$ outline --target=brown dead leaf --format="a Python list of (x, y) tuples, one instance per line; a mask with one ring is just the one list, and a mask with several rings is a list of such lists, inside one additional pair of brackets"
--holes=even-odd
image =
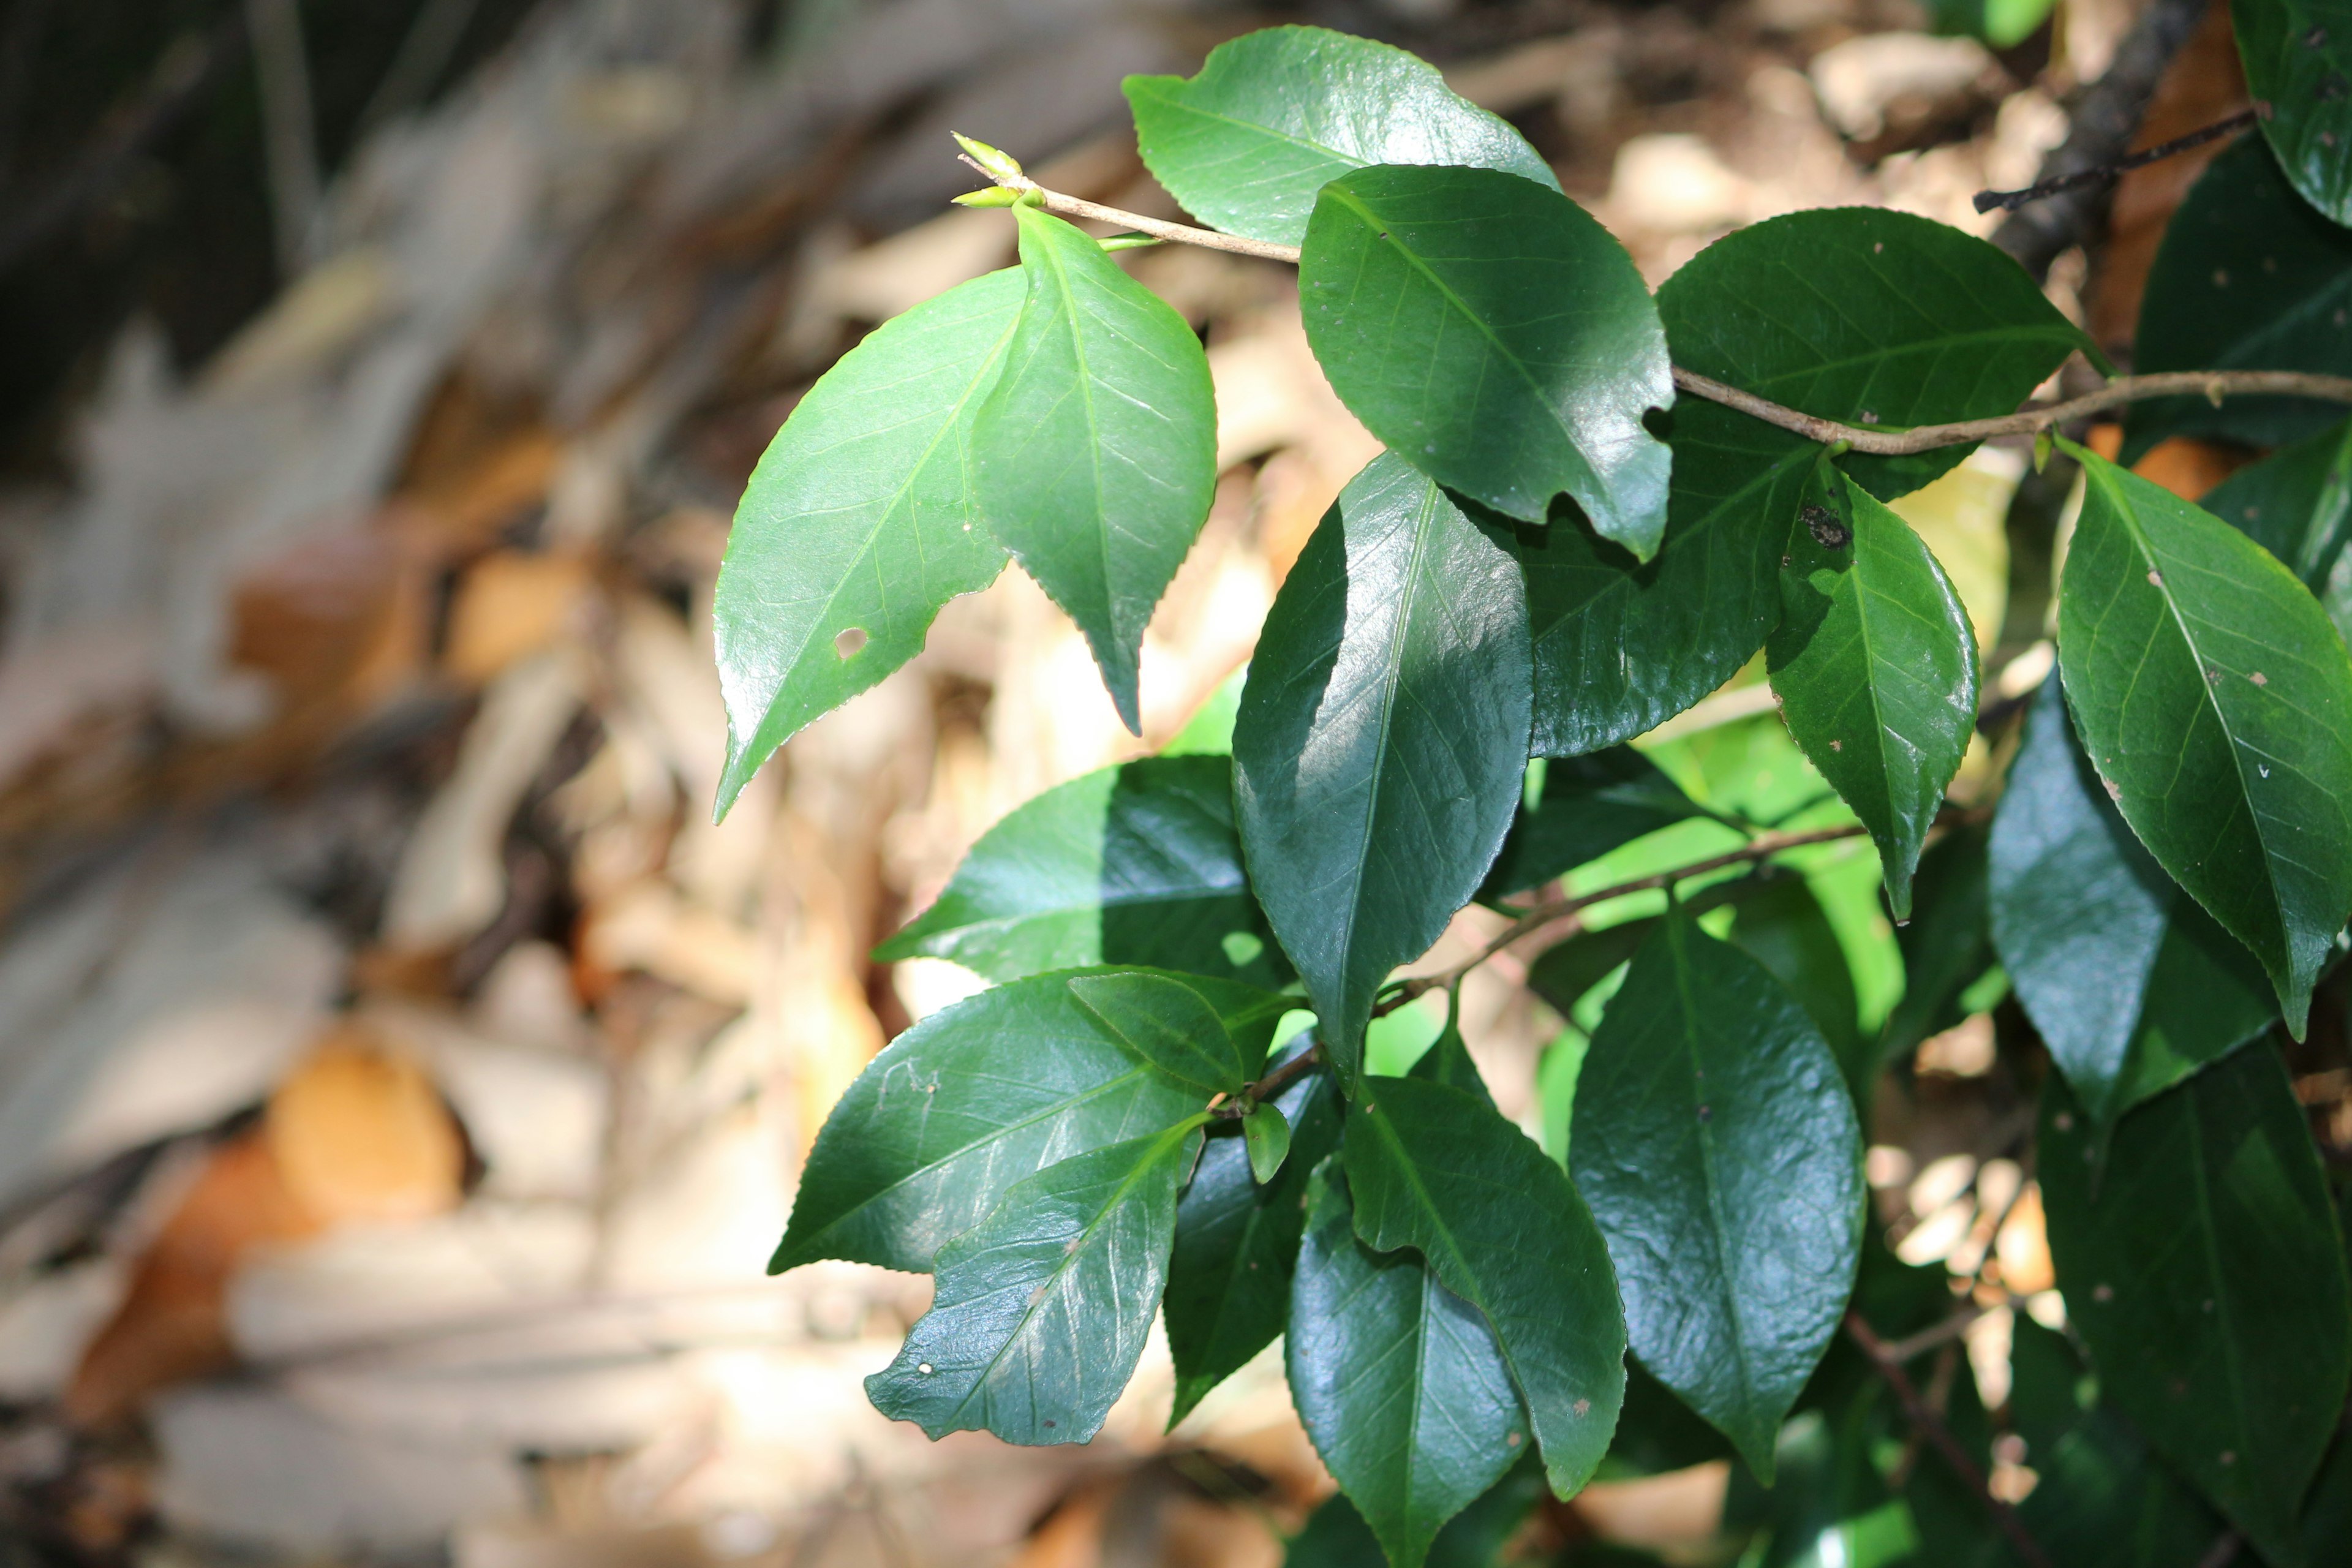
[(323, 1225), (357, 1220), (401, 1220), (425, 1217), (456, 1206), (466, 1164), (463, 1138), (437, 1090), (417, 1061), (391, 1050), (367, 1030), (346, 1024), (320, 1044), (272, 1094), (264, 1125), (265, 1137), (289, 1194)]
[(580, 608), (591, 584), (587, 563), (573, 554), (499, 551), (484, 557), (464, 573), (452, 602), (443, 665), (451, 675), (468, 685), (488, 681), (518, 659), (552, 645)]
[(2134, 472), (2193, 502), (2200, 499), (2248, 460), (2248, 454), (2221, 444), (2185, 437), (2167, 439), (2151, 449), (2132, 467)]

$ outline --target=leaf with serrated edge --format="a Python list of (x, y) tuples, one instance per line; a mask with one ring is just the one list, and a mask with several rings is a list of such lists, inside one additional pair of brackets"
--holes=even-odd
[(986, 586), (1002, 570), (1005, 552), (981, 521), (968, 483), (973, 418), (996, 376), (1024, 298), (1021, 273), (1009, 269), (967, 282), (876, 329), (808, 391), (770, 446), (747, 485), (728, 542), (714, 601), (717, 659), (730, 726), (729, 755), (717, 805), (721, 814), (764, 760), (807, 722), (878, 681), (920, 650), (929, 624), (949, 598)]
[(866, 1380), (869, 1398), (885, 1415), (917, 1422), (935, 1440), (952, 1431), (984, 1429), (1009, 1442), (1030, 1445), (1089, 1441), (1135, 1371), (1164, 1286), (1180, 1185), (1199, 1145), (1198, 1117), (1148, 1136), (1073, 1156), (1011, 1186), (989, 1218), (940, 1249), (934, 1304), (912, 1328), (892, 1364)]
[(2058, 645), (2065, 693), (2087, 753), (2126, 820), (2164, 868), (2263, 963), (2293, 1033), (2303, 1036), (2312, 984), (2352, 905), (2352, 660), (2318, 605), (2284, 566), (2239, 532), (2169, 492), (2067, 442), (2087, 476), (2084, 500), (2063, 571)]
[(1213, 1006), (1188, 982), (1164, 973), (1127, 973), (1075, 976), (1066, 983), (1078, 1000), (1137, 1055), (1169, 1075), (1211, 1094), (1237, 1094), (1260, 1064), (1258, 1060), (1244, 1061)]
[(1825, 464), (1808, 488), (1800, 526), (1791, 531), (1782, 575), (1785, 616), (1766, 645), (1771, 684), (1791, 738), (1860, 817), (1880, 853), (1890, 906), (1896, 921), (1910, 916), (1911, 880), (1927, 834), (1973, 732), (1978, 694), (1978, 655), (1966, 610), (1938, 563), (1914, 531), (1866, 491)]
[(1647, 289), (1624, 248), (1584, 210), (1558, 192), (1495, 170), (1378, 165), (1335, 178), (1318, 195), (1299, 266), (1300, 300), (1307, 338), (1335, 392), (1372, 434), (1444, 484), (1523, 521), (1544, 522), (1555, 495), (1571, 495), (1600, 532), (1644, 560), (1654, 553), (1665, 521), (1670, 451), (1643, 424), (1646, 411), (1672, 406), (1675, 396), (1664, 334)]
[(2261, 132), (2305, 199), (2337, 224), (2352, 224), (2352, 94), (2347, 94), (2347, 79), (2352, 78), (2352, 6), (2340, 0), (2233, 0), (2231, 8), (2249, 91), (2263, 107)]
[(1570, 1146), (1573, 1178), (1607, 1240), (1624, 1300), (1631, 1347), (1648, 1370), (1737, 1444), (1751, 1468), (1769, 1484), (1779, 1428), (1835, 1332), (1853, 1287), (1864, 1223), (1860, 1131), (1838, 1062), (1812, 1021), (1754, 958), (1700, 931), (1687, 917), (1669, 916), (1641, 948), (1592, 1037), (1578, 1079)]
[(1346, 1182), (1333, 1164), (1318, 1173), (1309, 1189), (1309, 1217), (1298, 1260), (1286, 1346), (1290, 1385), (1300, 1417), (1326, 1466), (1381, 1542), (1393, 1568), (1419, 1568), (1442, 1526), (1488, 1489), (1525, 1451), (1527, 1420), (1492, 1331), (1477, 1310), (1444, 1287), (1422, 1259), (1405, 1249), (1377, 1255), (1356, 1238)]
[(1423, 953), (1477, 889), (1507, 828), (1522, 789), (1528, 691), (1525, 596), (1512, 556), (1469, 520), (1434, 483), (1387, 454), (1360, 472), (1319, 526), (1278, 594), (1254, 658), (1234, 733), (1236, 816), (1255, 891), (1314, 1000), (1325, 1047), (1344, 1085), (1354, 1083), (1372, 994), (1391, 970)]
[(1552, 1489), (1565, 1499), (1583, 1486), (1606, 1452), (1624, 1389), (1625, 1324), (1603, 1237), (1563, 1170), (1496, 1110), (1465, 1089), (1409, 1079), (1368, 1079), (1367, 1100), (1346, 1121), (1345, 1167), (1356, 1207), (1356, 1233), (1376, 1251), (1417, 1248), (1440, 1281), (1485, 1314), (1525, 1404)]
[(979, 412), (974, 431), (976, 492), (993, 534), (1084, 631), (1122, 722), (1139, 734), (1138, 666), (1145, 626), (1206, 517), (1214, 487), (1214, 402), (1205, 357), (1198, 338), (1173, 310), (1121, 270), (1093, 238), (1059, 218), (1024, 205), (1015, 209), (1028, 290), (1001, 376)]
[[(837, 1258), (926, 1272), (938, 1247), (982, 1220), (1011, 1184), (1073, 1154), (1163, 1128), (1203, 1105), (1203, 1091), (1152, 1067), (1128, 1047), (1069, 990), (1070, 972), (1055, 972), (997, 987), (933, 1014), (897, 1037), (854, 1081), (821, 1128), (803, 1174), (787, 1230), (769, 1268), (774, 1273), (822, 1258)], [(1280, 996), (1230, 982), (1185, 975), (1182, 983), (1206, 998), (1247, 1054), (1260, 1056), (1287, 1001)]]
[(1495, 167), (1558, 190), (1557, 178), (1539, 154), (1507, 122), (1451, 91), (1434, 67), (1392, 46), (1322, 28), (1293, 26), (1260, 29), (1218, 46), (1194, 78), (1129, 76), (1123, 84), (1136, 121), (1139, 150), (1154, 176), (1190, 212), (1215, 228), (1294, 246), (1303, 239), (1317, 194), (1332, 177), (1370, 163)]
[(2045, 1088), (2039, 1163), (2051, 1249), (2068, 1311), (2099, 1369), (2103, 1394), (2225, 1512), (2269, 1563), (2300, 1562), (2294, 1533), (2297, 1505), (2336, 1426), (2352, 1364), (2352, 1307), (2337, 1222), (2305, 1119), (2276, 1053), (2259, 1045), (2244, 1047), (2125, 1116), (2100, 1167), (2095, 1130), (2054, 1076)]

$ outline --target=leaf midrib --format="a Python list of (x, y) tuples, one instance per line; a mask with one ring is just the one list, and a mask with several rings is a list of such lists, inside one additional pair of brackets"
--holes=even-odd
[[(1116, 597), (1111, 582), (1110, 550), (1103, 471), (1101, 426), (1095, 407), (1094, 386), (1087, 364), (1081, 311), (1060, 250), (1061, 235), (1051, 229), (1040, 227), (1038, 251), (1047, 260), (1069, 324), (1070, 349), (1088, 439), (1087, 446), (1094, 499), (1093, 514), (1097, 521), (1092, 532), (1100, 568), (1099, 576), (1106, 616), (1112, 615)], [(1039, 219), (1040, 224), (1060, 220)]]

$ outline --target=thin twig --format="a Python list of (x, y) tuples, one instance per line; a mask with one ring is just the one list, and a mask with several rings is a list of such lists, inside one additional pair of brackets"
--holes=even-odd
[(1913, 1429), (1935, 1447), (1960, 1480), (1975, 1492), (2022, 1561), (2032, 1568), (2051, 1568), (2051, 1561), (2013, 1509), (1992, 1494), (1984, 1471), (1958, 1442), (1939, 1415), (1920, 1394), (1892, 1348), (1878, 1336), (1858, 1311), (1848, 1311), (1844, 1324), (1849, 1336), (1863, 1350), (1899, 1401)]
[(1024, 193), (1034, 193), (1042, 208), (1061, 216), (1081, 217), (1111, 223), (1157, 238), (1296, 265), (1300, 260), (1300, 247), (1263, 241), (1156, 218), (1043, 188), (1024, 174), (995, 174), (968, 155), (961, 155), (961, 160), (1003, 188)]
[(1988, 190), (1978, 192), (1972, 201), (1979, 214), (1998, 209), (2013, 212), (2029, 204), (2074, 190), (2117, 181), (2126, 172), (2167, 159), (2254, 125), (2263, 113), (2259, 107), (2247, 109), (2203, 128), (2142, 151), (2104, 163), (2042, 180), (2025, 188), (2005, 192)]

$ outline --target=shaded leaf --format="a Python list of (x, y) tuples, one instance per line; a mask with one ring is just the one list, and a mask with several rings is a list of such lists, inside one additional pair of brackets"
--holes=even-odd
[(767, 757), (807, 722), (876, 683), (919, 651), (932, 618), (949, 598), (986, 586), (1002, 570), (1005, 553), (981, 521), (968, 482), (974, 416), (995, 380), (1024, 297), (1020, 272), (1008, 269), (966, 282), (875, 330), (806, 393), (761, 459), (740, 503), (714, 598), (717, 659), (729, 720), (729, 753), (717, 806), (722, 813)]
[(1085, 633), (1121, 721), (1139, 734), (1138, 659), (1145, 626), (1206, 517), (1213, 489), (1215, 411), (1206, 360), (1199, 341), (1178, 313), (1119, 268), (1091, 237), (1038, 208), (1014, 208), (1028, 291), (1001, 377), (979, 412), (973, 437), (975, 487), (991, 530)]
[(1459, 994), (1449, 997), (1449, 1012), (1444, 1029), (1434, 1043), (1415, 1061), (1406, 1076), (1422, 1080), (1444, 1084), (1466, 1091), (1492, 1107), (1493, 1096), (1469, 1053), (1459, 1028)]
[(2352, 421), (2341, 421), (2235, 471), (2201, 500), (2200, 506), (2252, 538), (2291, 569), (2314, 593), (2324, 593), (2352, 534)]
[(1139, 971), (1076, 976), (1066, 982), (1078, 1001), (1138, 1056), (1170, 1077), (1195, 1087), (1207, 1095), (1237, 1093), (1257, 1073), (1263, 1059), (1244, 1060), (1215, 1009), (1190, 983), (1171, 975)]
[[(1497, 1568), (1513, 1537), (1542, 1498), (1544, 1484), (1538, 1466), (1523, 1461), (1441, 1530), (1430, 1547), (1424, 1568)], [(1285, 1568), (1382, 1568), (1387, 1557), (1345, 1492), (1336, 1492), (1316, 1510), (1304, 1529), (1288, 1544)]]
[(1868, 1105), (1863, 1077), (1875, 1061), (1875, 1041), (1865, 1043), (1859, 1026), (1857, 994), (1845, 949), (1816, 895), (1802, 876), (1759, 875), (1734, 901), (1736, 912), (1728, 936), (1731, 943), (1759, 962), (1802, 1008), (1826, 1041), (1860, 1108)]
[(1346, 1125), (1345, 1158), (1359, 1236), (1377, 1251), (1414, 1247), (1442, 1283), (1484, 1313), (1526, 1405), (1551, 1488), (1563, 1498), (1581, 1488), (1604, 1455), (1622, 1396), (1625, 1332), (1616, 1286), (1602, 1236), (1563, 1171), (1499, 1113), (1469, 1092), (1435, 1082), (1384, 1079)]
[(1271, 1102), (1255, 1104), (1243, 1117), (1243, 1133), (1252, 1175), (1261, 1184), (1273, 1182), (1282, 1168), (1291, 1147), (1290, 1126), (1283, 1112)]
[(2246, 145), (2266, 141), (2304, 199), (2337, 224), (2352, 223), (2352, 18), (2340, 0), (2232, 0), (2231, 10), (2239, 49), (2251, 95), (2271, 108), (2262, 121), (2262, 138), (2246, 137)]
[(1131, 1376), (1160, 1301), (1172, 1238), (1179, 1187), (1200, 1142), (1197, 1118), (1174, 1127), (1072, 1157), (1013, 1184), (987, 1220), (939, 1249), (934, 1304), (909, 1331), (897, 1359), (865, 1383), (870, 1401), (887, 1416), (917, 1422), (933, 1440), (951, 1431), (986, 1429), (1010, 1443), (1036, 1444), (1089, 1441)]
[(1838, 1063), (1811, 1021), (1757, 961), (1701, 931), (1687, 917), (1669, 915), (1638, 953), (1592, 1037), (1578, 1083), (1570, 1167), (1607, 1241), (1624, 1300), (1629, 1340), (1643, 1365), (1734, 1441), (1751, 1468), (1769, 1482), (1777, 1432), (1837, 1328), (1853, 1283), (1863, 1225), (1860, 1132)]
[(1915, 885), (1915, 916), (1895, 933), (1905, 973), (1904, 992), (1884, 1026), (1879, 1047), (1869, 1065), (1871, 1079), (1884, 1061), (1908, 1057), (1924, 1040), (1962, 1021), (1959, 997), (1995, 962), (1990, 931), (1987, 855), (1988, 829), (1972, 824), (1948, 831), (1923, 855)]
[(2086, 495), (2063, 571), (2059, 645), (2065, 691), (2087, 753), (2125, 818), (2162, 867), (2261, 961), (2280, 997), (2290, 1029), (2302, 1036), (2313, 981), (2352, 907), (2352, 661), (2318, 605), (2282, 564), (2242, 535), (2168, 491), (2070, 444), (2086, 471)]
[(2044, 1091), (2039, 1167), (2053, 1256), (2071, 1317), (2092, 1352), (2105, 1394), (2160, 1454), (2180, 1468), (2272, 1563), (2300, 1561), (2294, 1526), (2299, 1500), (2330, 1438), (2352, 1369), (2352, 1317), (2341, 1238), (2311, 1137), (2276, 1052), (2254, 1046), (2234, 1053), (2122, 1119), (2095, 1185), (2096, 1133), (2080, 1106), (2054, 1078)]
[(1508, 836), (1478, 895), (1492, 900), (1537, 888), (1636, 838), (1677, 822), (1708, 815), (1641, 752), (1622, 744), (1593, 754), (1539, 760), (1540, 782), (1530, 802), (1525, 795)]
[(1428, 164), (1501, 169), (1557, 190), (1550, 167), (1507, 122), (1452, 92), (1434, 68), (1401, 48), (1319, 27), (1281, 26), (1253, 31), (1213, 48), (1197, 77), (1129, 76), (1123, 85), (1135, 119), (1139, 152), (1154, 176), (1188, 211), (1214, 227), (1276, 243), (1299, 244), (1318, 194), (1332, 178), (1367, 164)]
[(1391, 968), (1423, 953), (1481, 882), (1510, 821), (1522, 784), (1528, 699), (1525, 597), (1510, 556), (1450, 502), (1435, 483), (1386, 454), (1354, 479), (1308, 542), (1266, 618), (1234, 731), (1236, 814), (1255, 892), (1313, 999), (1326, 1048), (1344, 1084), (1353, 1084), (1371, 995)]
[(1307, 336), (1334, 390), (1375, 437), (1444, 484), (1524, 521), (1543, 522), (1555, 495), (1571, 495), (1599, 532), (1644, 559), (1654, 553), (1664, 520), (1670, 452), (1643, 425), (1643, 413), (1675, 402), (1664, 336), (1647, 289), (1622, 247), (1580, 207), (1553, 189), (1495, 170), (1381, 165), (1346, 174), (1322, 188), (1307, 229), (1298, 278)]

